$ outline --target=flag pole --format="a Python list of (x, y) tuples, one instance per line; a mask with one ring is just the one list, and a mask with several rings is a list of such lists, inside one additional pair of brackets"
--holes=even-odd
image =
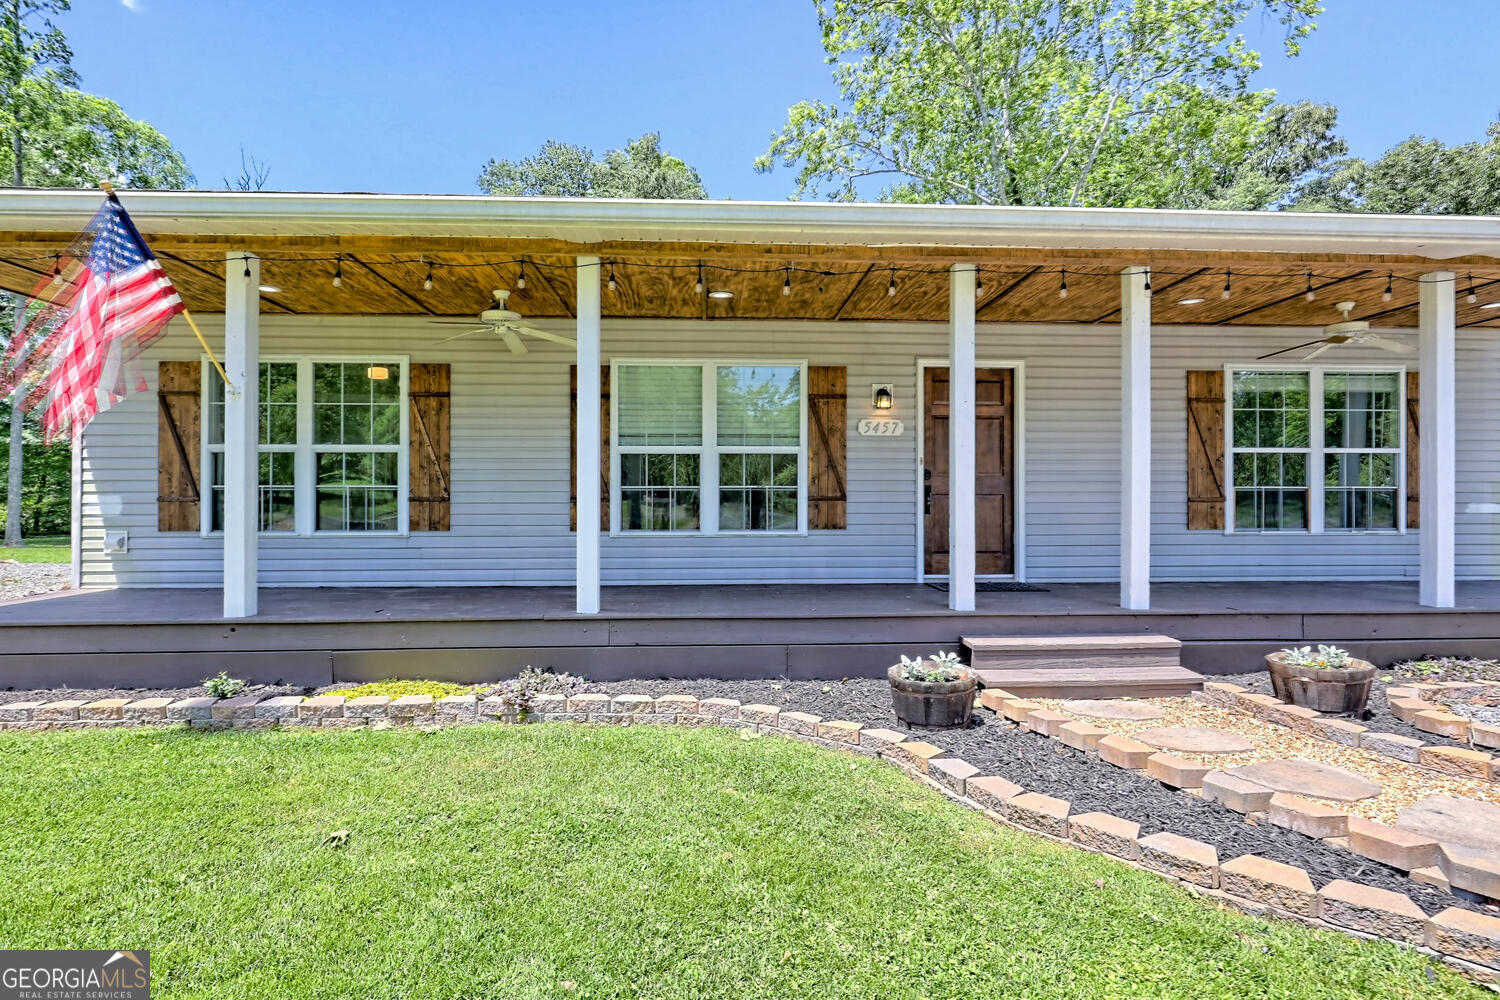
[[(225, 370), (215, 356), (201, 330), (185, 304), (181, 314), (186, 321), (199, 342), (214, 368), (223, 380), (227, 392), (231, 390), (232, 386)], [(111, 181), (103, 180), (100, 185), (110, 199), (117, 198)]]

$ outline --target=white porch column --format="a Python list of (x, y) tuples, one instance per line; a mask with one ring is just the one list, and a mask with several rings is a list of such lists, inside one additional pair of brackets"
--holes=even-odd
[(1121, 606), (1127, 610), (1147, 610), (1150, 605), (1151, 379), (1150, 343), (1151, 329), (1150, 293), (1147, 289), (1149, 268), (1135, 266), (1124, 269), (1121, 280), (1122, 353), (1121, 358), (1122, 399), (1121, 422)]
[(973, 263), (955, 263), (950, 268), (949, 477), (949, 608), (956, 611), (975, 610), (976, 520), (976, 416), (975, 303), (976, 267)]
[[(225, 355), (224, 366), (230, 382), (225, 395), (225, 494), (223, 570), (224, 618), (252, 617), (258, 611), (258, 368), (260, 260), (256, 256), (238, 252), (226, 253)], [(211, 492), (200, 484), (203, 503), (211, 503)], [(209, 479), (206, 469), (200, 478)]]
[(576, 611), (581, 614), (597, 614), (600, 609), (601, 432), (600, 259), (595, 256), (580, 256), (577, 260), (576, 346), (577, 386), (576, 577)]
[(1456, 285), (1454, 271), (1434, 271), (1421, 276), (1419, 308), (1420, 446), (1420, 603), (1427, 607), (1450, 608), (1455, 606), (1456, 371)]

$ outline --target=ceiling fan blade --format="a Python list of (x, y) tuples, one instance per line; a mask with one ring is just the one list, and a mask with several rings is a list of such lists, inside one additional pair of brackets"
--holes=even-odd
[(463, 333), (455, 335), (436, 342), (432, 346), (437, 346), (468, 337), (473, 335), (487, 332), (491, 332), (492, 328), (486, 327), (473, 329)]
[(519, 325), (513, 328), (520, 333), (542, 340), (570, 347), (576, 346), (576, 341), (565, 336), (537, 329), (528, 325)]
[(1370, 334), (1362, 338), (1360, 342), (1372, 346), (1391, 352), (1410, 355), (1417, 353), (1417, 348), (1412, 345), (1396, 341), (1378, 335)]
[(1325, 341), (1302, 358), (1302, 360), (1309, 360), (1331, 349), (1341, 343), (1337, 341)]
[(478, 320), (472, 318), (468, 319), (452, 318), (430, 318), (426, 321), (431, 324), (444, 325), (462, 325), (473, 326)]
[(1276, 357), (1280, 355), (1315, 345), (1325, 345), (1325, 348), (1332, 345), (1322, 339), (1307, 342), (1273, 352), (1260, 356), (1255, 360), (1264, 360)]
[(510, 328), (499, 328), (498, 332), (511, 352), (517, 355), (523, 355), (529, 352), (526, 347), (516, 332)]

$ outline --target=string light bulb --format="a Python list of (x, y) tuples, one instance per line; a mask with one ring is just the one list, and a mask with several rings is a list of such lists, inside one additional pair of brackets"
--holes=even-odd
[(422, 286), (425, 291), (432, 291), (434, 286), (433, 275), (433, 266), (431, 262), (427, 262), (426, 274)]
[(1465, 298), (1466, 303), (1474, 305), (1477, 301), (1477, 294), (1472, 273), (1468, 274), (1468, 289)]
[(617, 283), (614, 270), (614, 264), (611, 262), (608, 280), (608, 288), (611, 292), (617, 290)]
[(1393, 297), (1393, 273), (1388, 273), (1387, 283), (1382, 295), (1382, 301), (1387, 303), (1391, 301)]
[(52, 274), (52, 285), (60, 285), (64, 282), (60, 266), (60, 255), (54, 255), (54, 260)]
[(526, 261), (523, 259), (520, 263), (517, 281), (517, 290), (525, 290), (526, 286), (525, 267)]
[(1316, 299), (1316, 294), (1312, 284), (1312, 272), (1308, 271), (1306, 275), (1306, 289), (1303, 296), (1306, 302), (1312, 302)]
[(1144, 271), (1145, 278), (1143, 290), (1148, 295), (1152, 293), (1151, 273), (1149, 269)]
[(790, 296), (792, 289), (790, 279), (791, 270), (789, 266), (785, 270), (785, 276), (782, 288), (782, 296)]
[(1231, 272), (1226, 270), (1225, 282), (1221, 294), (1221, 299), (1228, 299), (1232, 296)]
[(342, 286), (342, 257), (341, 254), (336, 257), (336, 264), (334, 274), (332, 280), (332, 286), (338, 288)]
[(976, 268), (975, 297), (976, 301), (982, 299), (984, 292), (984, 288), (982, 276), (982, 270)]
[(242, 277), (247, 281), (251, 279), (252, 275), (251, 269), (249, 263), (249, 258), (248, 255), (241, 258), (244, 266)]
[(1066, 269), (1060, 270), (1060, 283), (1058, 291), (1058, 299), (1066, 299), (1068, 295), (1068, 288), (1066, 278)]
[(697, 276), (694, 288), (696, 294), (701, 295), (704, 291), (704, 282), (703, 273), (704, 269), (701, 261), (697, 266)]
[(896, 288), (895, 269), (893, 266), (890, 270), (890, 277), (887, 289), (887, 293), (888, 297), (894, 297), (896, 294)]

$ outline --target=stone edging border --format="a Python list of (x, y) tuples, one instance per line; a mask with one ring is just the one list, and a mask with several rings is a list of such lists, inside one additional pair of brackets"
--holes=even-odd
[[(507, 711), (498, 698), (413, 696), (360, 698), (281, 696), (262, 700), (258, 697), (29, 702), (0, 705), (0, 729), (40, 730), (178, 724), (207, 729), (261, 729), (281, 727), (353, 728), (436, 727), (485, 721), (713, 725), (791, 737), (828, 747), (892, 761), (915, 779), (1000, 824), (1100, 854), (1178, 882), (1194, 892), (1246, 912), (1400, 944), (1440, 960), (1477, 980), (1500, 984), (1500, 918), (1452, 907), (1428, 918), (1405, 894), (1340, 880), (1316, 891), (1306, 870), (1248, 854), (1220, 864), (1215, 846), (1166, 832), (1141, 837), (1139, 824), (1102, 812), (1074, 814), (1068, 801), (1030, 791), (1001, 777), (982, 775), (979, 768), (907, 733), (721, 698), (700, 699), (687, 695), (539, 695), (525, 717)], [(980, 701), (1034, 731), (1093, 752), (1121, 766), (1144, 766), (1153, 777), (1184, 777), (1178, 769), (1211, 770), (989, 688)]]
[[(1284, 703), (1271, 695), (1255, 693), (1232, 683), (1208, 682), (1194, 697), (1209, 704), (1238, 711), (1319, 739), (1381, 754), (1451, 775), (1500, 781), (1500, 758), (1483, 751), (1444, 744), (1425, 744), (1415, 738), (1375, 731), (1346, 719), (1325, 715), (1314, 710)], [(1500, 726), (1481, 723), (1442, 710), (1441, 706), (1418, 697), (1420, 687), (1391, 687), (1386, 692), (1393, 715), (1421, 730), (1479, 747), (1500, 748)]]

